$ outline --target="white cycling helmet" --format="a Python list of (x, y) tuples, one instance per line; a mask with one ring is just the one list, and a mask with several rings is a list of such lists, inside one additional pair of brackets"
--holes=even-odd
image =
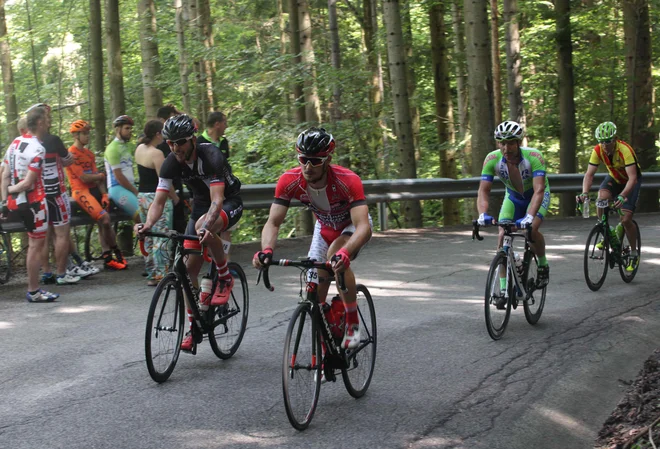
[(494, 133), (494, 137), (496, 141), (515, 140), (522, 140), (524, 133), (522, 126), (518, 123), (514, 121), (505, 121), (498, 125)]

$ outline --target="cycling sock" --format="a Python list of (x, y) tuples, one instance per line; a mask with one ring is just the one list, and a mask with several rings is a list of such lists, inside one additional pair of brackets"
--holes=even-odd
[(216, 265), (218, 273), (218, 278), (226, 280), (231, 278), (231, 275), (228, 269), (227, 261), (226, 260), (220, 265)]
[(189, 330), (192, 330), (193, 318), (192, 310), (191, 309), (187, 309), (187, 314), (189, 322)]
[(633, 257), (638, 257), (638, 253), (637, 250), (631, 250), (631, 254), (629, 254)]
[(506, 278), (500, 278), (500, 288), (503, 292), (506, 288)]
[(351, 304), (345, 304), (346, 316), (346, 324), (358, 324), (359, 322), (357, 310), (357, 302), (355, 302)]
[(44, 272), (42, 277), (49, 278), (53, 276), (53, 273), (51, 272)]
[(548, 265), (547, 258), (546, 256), (539, 256), (538, 259), (538, 265), (541, 266), (546, 266)]

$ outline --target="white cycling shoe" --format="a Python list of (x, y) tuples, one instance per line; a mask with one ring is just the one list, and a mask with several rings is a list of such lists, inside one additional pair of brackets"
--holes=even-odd
[(344, 338), (341, 345), (342, 349), (354, 349), (359, 346), (360, 340), (360, 330), (358, 324), (354, 324), (350, 325), (347, 325)]

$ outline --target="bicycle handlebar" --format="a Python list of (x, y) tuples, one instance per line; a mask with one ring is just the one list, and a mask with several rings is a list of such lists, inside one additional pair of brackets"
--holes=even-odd
[[(179, 241), (183, 241), (187, 240), (192, 241), (199, 241), (200, 237), (196, 235), (181, 234), (173, 230), (171, 230), (166, 233), (160, 233), (149, 231), (139, 234), (145, 237), (151, 237), (158, 238), (171, 239)], [(138, 234), (139, 244), (140, 250), (143, 256), (147, 257), (149, 254), (146, 250), (144, 246), (144, 238), (139, 238)], [(206, 262), (211, 263), (213, 259), (208, 256), (208, 249), (205, 245), (202, 252), (203, 258)]]
[[(333, 274), (336, 273), (332, 267), (332, 262), (328, 261), (324, 262), (320, 262), (309, 259), (300, 260), (276, 259), (264, 264), (262, 270), (261, 268), (257, 282), (258, 284), (263, 275), (263, 282), (265, 287), (270, 291), (274, 291), (274, 288), (270, 282), (269, 277), (269, 269), (270, 265), (288, 266), (310, 269), (316, 268), (317, 269), (323, 269)], [(340, 272), (338, 278), (338, 287), (342, 293), (346, 293), (348, 290), (345, 284), (345, 272)]]
[[(531, 243), (535, 243), (532, 237), (532, 227), (528, 226), (525, 230), (525, 234), (515, 233), (512, 232), (513, 227), (517, 229), (515, 222), (507, 222), (503, 223), (496, 223), (492, 226), (498, 226), (503, 228), (511, 234), (524, 237), (528, 241)], [(473, 224), (472, 237), (473, 241), (475, 238), (481, 242), (484, 238), (480, 236), (479, 231), (480, 226), (477, 220), (473, 220)]]

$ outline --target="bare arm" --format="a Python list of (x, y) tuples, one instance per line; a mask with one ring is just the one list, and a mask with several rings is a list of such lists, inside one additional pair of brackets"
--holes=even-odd
[(115, 177), (121, 186), (130, 191), (135, 195), (137, 196), (138, 192), (137, 190), (128, 180), (123, 174), (121, 170), (121, 168), (116, 168), (112, 170)]
[(356, 254), (369, 240), (371, 238), (372, 232), (369, 221), (368, 210), (367, 204), (354, 207), (350, 210), (351, 220), (356, 229), (356, 230), (344, 246), (347, 252), (352, 256)]
[[(153, 157), (152, 158), (157, 175), (160, 176), (161, 167), (165, 159), (163, 154), (160, 150), (156, 149), (149, 154)], [(178, 204), (179, 198), (173, 186), (170, 189), (168, 196), (172, 200), (174, 205)]]
[(478, 211), (480, 214), (488, 212), (489, 202), (489, 197), (492, 186), (492, 182), (482, 180), (480, 183), (478, 192), (477, 207)]
[(7, 189), (10, 183), (11, 177), (8, 169), (4, 169), (4, 167), (0, 167), (0, 198), (3, 202), (7, 200), (8, 194)]
[(533, 217), (535, 217), (543, 201), (545, 192), (545, 183), (546, 179), (545, 175), (543, 176), (538, 176), (533, 178), (533, 186), (534, 192), (530, 204), (528, 208), (527, 213)]
[(103, 173), (97, 173), (93, 174), (82, 174), (80, 175), (80, 179), (84, 182), (88, 184), (99, 184), (105, 181), (105, 174)]
[(583, 179), (582, 193), (588, 193), (593, 183), (594, 176), (597, 171), (598, 166), (589, 164), (586, 172)]
[(274, 248), (276, 243), (279, 231), (288, 211), (288, 207), (283, 205), (273, 203), (271, 206), (268, 219), (262, 231), (261, 242), (261, 249), (270, 248)]
[[(220, 215), (222, 209), (224, 198), (224, 183), (219, 183), (210, 187), (211, 204), (206, 214), (206, 217), (201, 229), (211, 231)], [(205, 239), (201, 239), (202, 243)]]
[(26, 178), (22, 181), (12, 186), (10, 185), (7, 189), (8, 193), (14, 194), (18, 193), (32, 189), (37, 180), (40, 175), (41, 177), (41, 171), (28, 170)]
[(627, 198), (636, 184), (638, 180), (637, 175), (637, 170), (636, 165), (630, 165), (625, 167), (628, 176), (628, 180), (623, 190), (620, 195)]

